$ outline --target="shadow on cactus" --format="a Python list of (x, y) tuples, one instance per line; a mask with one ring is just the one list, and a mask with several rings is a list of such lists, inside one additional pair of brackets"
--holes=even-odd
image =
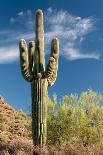
[(43, 12), (40, 10), (39, 9), (36, 13), (36, 40), (29, 43), (28, 48), (24, 39), (21, 39), (19, 44), (20, 52), (20, 59), (21, 71), (23, 75), (24, 79), (31, 83), (32, 106), (32, 129), (33, 141), (34, 145), (39, 145), (37, 146), (43, 147), (45, 144), (46, 146), (47, 136), (47, 114), (48, 86), (52, 86), (54, 84), (57, 77), (58, 64), (59, 52), (59, 40), (56, 38), (52, 40), (51, 47), (51, 52), (49, 61), (45, 70), (45, 64), (44, 45), (44, 31)]

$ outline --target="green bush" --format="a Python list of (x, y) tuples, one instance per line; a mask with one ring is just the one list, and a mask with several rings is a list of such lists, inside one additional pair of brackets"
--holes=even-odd
[(89, 90), (85, 92), (82, 92), (80, 96), (76, 95), (77, 94), (73, 95), (63, 96), (62, 98), (62, 102), (60, 103), (58, 103), (56, 94), (53, 96), (53, 100), (50, 100), (48, 104), (48, 144), (62, 145), (71, 144), (79, 145), (84, 146), (99, 144), (103, 143), (103, 107), (102, 105), (103, 99), (102, 95), (99, 94), (91, 90)]

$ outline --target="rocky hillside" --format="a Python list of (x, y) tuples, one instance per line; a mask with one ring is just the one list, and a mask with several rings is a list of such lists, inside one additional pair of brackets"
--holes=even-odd
[(5, 102), (3, 98), (0, 98), (0, 143), (8, 143), (8, 141), (12, 139), (16, 136), (28, 138), (29, 137), (31, 137), (31, 118), (26, 115), (26, 114), (21, 111), (17, 111), (9, 105), (6, 103)]

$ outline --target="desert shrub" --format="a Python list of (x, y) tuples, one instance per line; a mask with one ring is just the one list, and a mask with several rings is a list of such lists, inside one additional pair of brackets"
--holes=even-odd
[(84, 92), (83, 91), (79, 97), (77, 94), (73, 95), (63, 96), (62, 101), (61, 103), (58, 103), (56, 95), (53, 96), (53, 100), (50, 100), (48, 106), (48, 144), (63, 145), (69, 144), (73, 144), (77, 145), (86, 146), (95, 144), (99, 143), (100, 145), (103, 141), (103, 107), (101, 103), (103, 102), (103, 97), (99, 94), (91, 90)]
[(26, 113), (25, 113), (21, 111), (17, 111), (15, 110), (6, 103), (2, 102), (0, 102), (0, 144), (7, 144), (7, 142), (11, 140), (13, 136), (18, 135), (16, 136), (28, 138), (30, 139), (31, 137), (31, 117), (27, 116)]
[(6, 131), (4, 131), (0, 133), (0, 143), (3, 144), (7, 144), (9, 140), (9, 133)]
[(5, 145), (0, 145), (0, 155), (33, 155), (33, 151), (35, 154), (36, 155), (102, 155), (103, 153), (103, 149), (101, 148), (88, 147), (84, 148), (78, 148), (72, 145), (67, 146), (63, 147), (57, 146), (59, 147), (53, 146), (47, 146), (41, 149), (40, 148), (36, 146), (34, 147), (31, 141), (27, 139), (15, 137), (15, 139), (11, 140), (11, 142)]

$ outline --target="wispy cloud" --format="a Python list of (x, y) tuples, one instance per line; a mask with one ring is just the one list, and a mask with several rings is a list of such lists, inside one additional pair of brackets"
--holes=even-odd
[(0, 63), (3, 63), (1, 64), (6, 63), (11, 63), (17, 60), (19, 56), (18, 50), (17, 47), (2, 47), (4, 48), (0, 48)]
[[(76, 16), (75, 16), (71, 14), (66, 11), (60, 10), (53, 10), (52, 8), (48, 8), (48, 10), (44, 12), (45, 16), (44, 15), (45, 21), (45, 41), (46, 45), (45, 46), (48, 52), (48, 47), (50, 47), (50, 42), (54, 37), (58, 37), (60, 41), (60, 54), (69, 60), (86, 59), (100, 59), (100, 54), (97, 50), (95, 51), (85, 51), (85, 49), (82, 49), (82, 43), (85, 42), (85, 38), (87, 39), (89, 33), (93, 33), (96, 27), (96, 22), (94, 18), (93, 17), (83, 18)], [(10, 23), (9, 27), (11, 27), (7, 30), (5, 29), (1, 31), (0, 32), (0, 47), (1, 45), (0, 52), (0, 63), (8, 63), (16, 61), (18, 58), (19, 53), (19, 49), (17, 48), (19, 40), (23, 38), (28, 41), (30, 40), (34, 40), (35, 38), (35, 31), (34, 14), (31, 10), (24, 11), (22, 11), (18, 12), (16, 17), (11, 17), (10, 19)], [(81, 52), (80, 48), (81, 49), (83, 50)], [(5, 49), (5, 45), (6, 43), (6, 47)], [(4, 55), (5, 52), (5, 57)]]
[(30, 11), (32, 10), (26, 10), (28, 11), (23, 12), (25, 11), (18, 12), (16, 17), (11, 17), (10, 19), (10, 23), (14, 25), (12, 26), (15, 26), (16, 29), (20, 31), (22, 29), (23, 31), (23, 28), (25, 32), (25, 30), (28, 31), (26, 30), (30, 31), (34, 30), (34, 14)]
[(21, 16), (25, 13), (22, 11), (18, 13), (18, 16)]
[[(97, 52), (93, 53), (89, 52), (91, 53), (87, 52), (89, 53), (81, 53), (76, 49), (72, 47), (68, 49), (70, 50), (68, 51), (69, 50), (64, 48), (63, 52), (62, 50), (62, 55), (67, 59), (72, 60), (85, 59), (94, 59), (99, 60), (100, 59), (100, 55), (98, 52), (96, 53)], [(66, 51), (66, 52), (65, 53), (65, 51)]]
[(88, 34), (94, 30), (95, 30), (95, 22), (96, 22), (94, 18), (93, 17), (83, 18), (76, 16), (74, 16), (70, 14), (66, 11), (60, 11), (52, 10), (52, 8), (49, 8), (47, 11), (46, 21), (49, 29), (48, 30), (45, 34), (45, 37), (47, 41), (50, 41), (53, 37), (57, 37), (60, 39), (61, 47), (60, 45), (61, 55), (62, 55), (66, 58), (70, 60), (85, 59), (100, 59), (100, 55), (101, 56), (98, 52), (92, 51), (88, 51), (86, 52), (85, 50), (82, 52), (79, 50), (81, 46), (82, 48), (82, 42), (86, 40), (84, 39), (87, 38)]
[(70, 14), (66, 11), (53, 11), (52, 9), (48, 9), (47, 15), (46, 18), (47, 23), (49, 26), (48, 38), (50, 36), (51, 38), (51, 35), (55, 35), (61, 37), (59, 38), (63, 37), (63, 39), (69, 39), (70, 41), (81, 40), (81, 38), (85, 37), (85, 35), (86, 35), (90, 32), (94, 30), (95, 21), (94, 19), (90, 17), (91, 18), (83, 18), (83, 19), (80, 17), (74, 16)]

